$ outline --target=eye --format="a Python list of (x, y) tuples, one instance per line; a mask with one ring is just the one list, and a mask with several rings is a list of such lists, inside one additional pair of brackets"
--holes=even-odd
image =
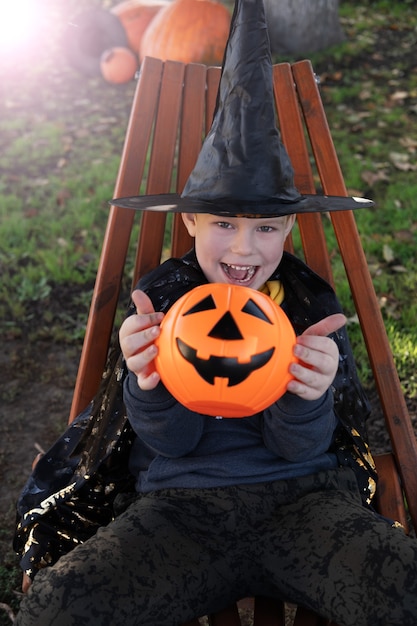
[(261, 225), (263, 226), (259, 226), (258, 230), (261, 232), (267, 233), (272, 232), (275, 230), (272, 226), (268, 225)]
[(252, 316), (262, 320), (270, 324), (274, 323), (266, 316), (266, 315), (258, 305), (251, 299), (249, 299), (246, 304), (242, 309), (242, 312), (246, 313)]
[(196, 304), (188, 310), (183, 314), (185, 316), (204, 311), (215, 309), (216, 307), (215, 301), (211, 295), (210, 295), (205, 298)]

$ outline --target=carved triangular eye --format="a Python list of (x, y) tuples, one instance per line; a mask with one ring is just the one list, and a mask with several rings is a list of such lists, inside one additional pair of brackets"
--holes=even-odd
[(204, 311), (216, 309), (216, 305), (213, 298), (210, 294), (202, 300), (196, 304), (183, 314), (185, 316)]
[(246, 313), (264, 321), (272, 325), (272, 322), (266, 315), (262, 309), (251, 299), (249, 299), (246, 304), (242, 309), (242, 312)]

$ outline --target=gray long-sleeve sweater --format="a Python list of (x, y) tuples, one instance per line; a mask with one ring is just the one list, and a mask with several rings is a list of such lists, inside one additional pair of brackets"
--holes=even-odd
[(152, 391), (143, 391), (138, 387), (135, 376), (131, 372), (125, 383), (124, 398), (130, 422), (138, 437), (133, 446), (130, 458), (130, 468), (137, 480), (136, 487), (140, 493), (169, 487), (204, 488), (237, 484), (264, 482), (314, 473), (337, 465), (335, 456), (328, 452), (337, 422), (333, 409), (333, 396), (329, 391), (321, 398), (314, 402), (304, 400), (288, 392), (265, 411), (250, 417), (219, 419), (192, 412), (177, 402), (161, 383)]

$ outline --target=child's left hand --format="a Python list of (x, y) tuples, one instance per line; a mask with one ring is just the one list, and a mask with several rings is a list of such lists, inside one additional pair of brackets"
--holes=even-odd
[(295, 378), (288, 383), (287, 390), (307, 400), (315, 400), (319, 398), (325, 393), (332, 383), (337, 371), (339, 359), (339, 353), (337, 345), (328, 335), (345, 325), (346, 317), (342, 314), (334, 314), (309, 327), (301, 336), (297, 337), (297, 342), (294, 348), (294, 354), (300, 362), (291, 364), (290, 371)]

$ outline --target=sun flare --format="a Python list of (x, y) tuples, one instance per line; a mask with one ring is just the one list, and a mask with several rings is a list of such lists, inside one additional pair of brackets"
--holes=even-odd
[(33, 38), (34, 33), (39, 23), (39, 14), (37, 8), (37, 3), (33, 0), (19, 0), (19, 2), (11, 2), (8, 0), (0, 0), (0, 49), (11, 52), (23, 46)]

